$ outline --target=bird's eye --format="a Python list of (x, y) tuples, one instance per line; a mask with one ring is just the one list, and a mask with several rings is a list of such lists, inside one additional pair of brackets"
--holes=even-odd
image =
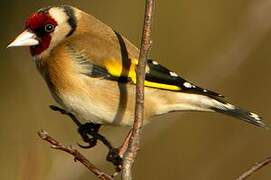
[(49, 33), (54, 31), (55, 26), (51, 24), (47, 24), (46, 26), (45, 24), (45, 31)]

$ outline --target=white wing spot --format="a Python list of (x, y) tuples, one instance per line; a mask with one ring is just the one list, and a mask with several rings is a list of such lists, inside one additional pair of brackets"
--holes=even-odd
[(255, 118), (256, 120), (260, 120), (260, 117), (256, 114), (251, 112), (249, 113), (251, 117)]
[(173, 72), (170, 72), (170, 76), (177, 77), (178, 77), (177, 73)]
[(229, 103), (225, 104), (225, 106), (229, 109), (235, 109), (235, 106)]
[(153, 60), (152, 63), (154, 65), (159, 65), (159, 63), (158, 62)]
[(188, 82), (186, 82), (182, 84), (187, 88), (191, 88), (192, 86), (192, 84)]
[(145, 73), (150, 73), (150, 68), (147, 64), (145, 71), (147, 72)]
[(207, 92), (207, 90), (205, 89), (202, 91)]

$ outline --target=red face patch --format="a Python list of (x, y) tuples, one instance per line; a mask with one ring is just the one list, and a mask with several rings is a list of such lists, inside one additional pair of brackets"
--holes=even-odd
[(32, 56), (38, 55), (42, 53), (44, 51), (50, 46), (51, 38), (51, 33), (54, 31), (50, 32), (46, 31), (46, 26), (51, 25), (54, 27), (58, 26), (57, 25), (57, 22), (51, 17), (47, 14), (49, 13), (37, 12), (39, 13), (35, 13), (28, 18), (25, 24), (25, 29), (29, 29), (31, 31), (36, 34), (39, 39), (40, 43), (39, 45), (30, 47)]

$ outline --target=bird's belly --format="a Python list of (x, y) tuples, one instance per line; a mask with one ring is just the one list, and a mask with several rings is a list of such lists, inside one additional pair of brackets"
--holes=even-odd
[(95, 103), (95, 100), (93, 100), (89, 97), (87, 97), (81, 94), (79, 96), (77, 93), (73, 93), (69, 92), (71, 93), (66, 93), (58, 94), (57, 97), (54, 94), (54, 99), (67, 111), (75, 115), (75, 116), (81, 123), (90, 122), (96, 123), (99, 124), (112, 124), (112, 117), (111, 119), (112, 114), (104, 109), (104, 107), (99, 107), (99, 105)]
[(129, 108), (122, 105), (126, 103), (122, 101), (115, 102), (110, 96), (109, 98), (107, 94), (103, 94), (104, 98), (99, 98), (97, 94), (92, 96), (88, 93), (83, 92), (78, 89), (72, 92), (67, 92), (59, 94), (52, 93), (55, 100), (68, 112), (74, 114), (77, 119), (82, 123), (91, 122), (99, 124), (109, 125), (124, 126), (132, 126), (134, 118), (134, 108)]
[[(87, 122), (91, 122), (99, 124), (105, 124), (127, 126), (132, 126), (134, 121), (135, 99), (135, 86), (124, 84), (120, 84), (116, 82), (108, 80), (91, 78), (83, 76), (84, 77), (78, 76), (81, 78), (73, 78), (76, 80), (71, 79), (67, 82), (66, 80), (64, 88), (53, 83), (47, 83), (50, 90), (54, 98), (66, 111), (71, 113), (75, 115), (78, 120), (83, 123)], [(156, 90), (148, 91), (146, 98), (146, 101), (148, 101), (150, 106), (145, 110), (145, 118), (144, 125), (148, 122), (149, 117), (155, 115), (155, 107), (160, 103), (151, 103), (151, 99), (155, 96), (154, 94)]]

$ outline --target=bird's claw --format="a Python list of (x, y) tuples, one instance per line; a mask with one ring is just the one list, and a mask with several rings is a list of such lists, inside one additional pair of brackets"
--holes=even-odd
[[(85, 124), (84, 124), (80, 126), (79, 125), (78, 131), (82, 138), (84, 142), (88, 144), (89, 145), (84, 145), (78, 144), (80, 147), (86, 149), (94, 147), (97, 144), (98, 138), (97, 136), (100, 125), (96, 125), (92, 123), (87, 123)], [(88, 136), (92, 136), (91, 138)]]
[(97, 145), (98, 140), (102, 142), (109, 148), (109, 152), (106, 158), (106, 160), (112, 163), (116, 166), (116, 172), (120, 172), (122, 168), (122, 159), (119, 154), (119, 149), (115, 148), (113, 148), (110, 142), (103, 136), (98, 133), (99, 130), (101, 126), (100, 124), (89, 123), (81, 124), (76, 118), (73, 114), (69, 113), (63, 109), (59, 107), (52, 105), (48, 106), (54, 111), (60, 112), (62, 114), (68, 115), (78, 126), (78, 132), (81, 136), (84, 142), (88, 144), (84, 145), (77, 143), (78, 146), (84, 149), (88, 149), (92, 148)]
[(97, 138), (90, 138), (86, 135), (81, 135), (84, 142), (88, 144), (89, 145), (82, 145), (78, 143), (77, 143), (79, 147), (86, 149), (92, 148), (92, 147), (96, 146), (97, 142)]
[(79, 143), (76, 144), (81, 148), (85, 149), (89, 149), (95, 146), (96, 145), (89, 145), (91, 144), (85, 145), (83, 145)]
[(119, 155), (119, 149), (115, 148), (111, 148), (109, 151), (108, 156), (107, 154), (106, 160), (113, 163), (117, 168), (118, 166), (118, 169), (121, 168), (122, 163), (122, 159)]

